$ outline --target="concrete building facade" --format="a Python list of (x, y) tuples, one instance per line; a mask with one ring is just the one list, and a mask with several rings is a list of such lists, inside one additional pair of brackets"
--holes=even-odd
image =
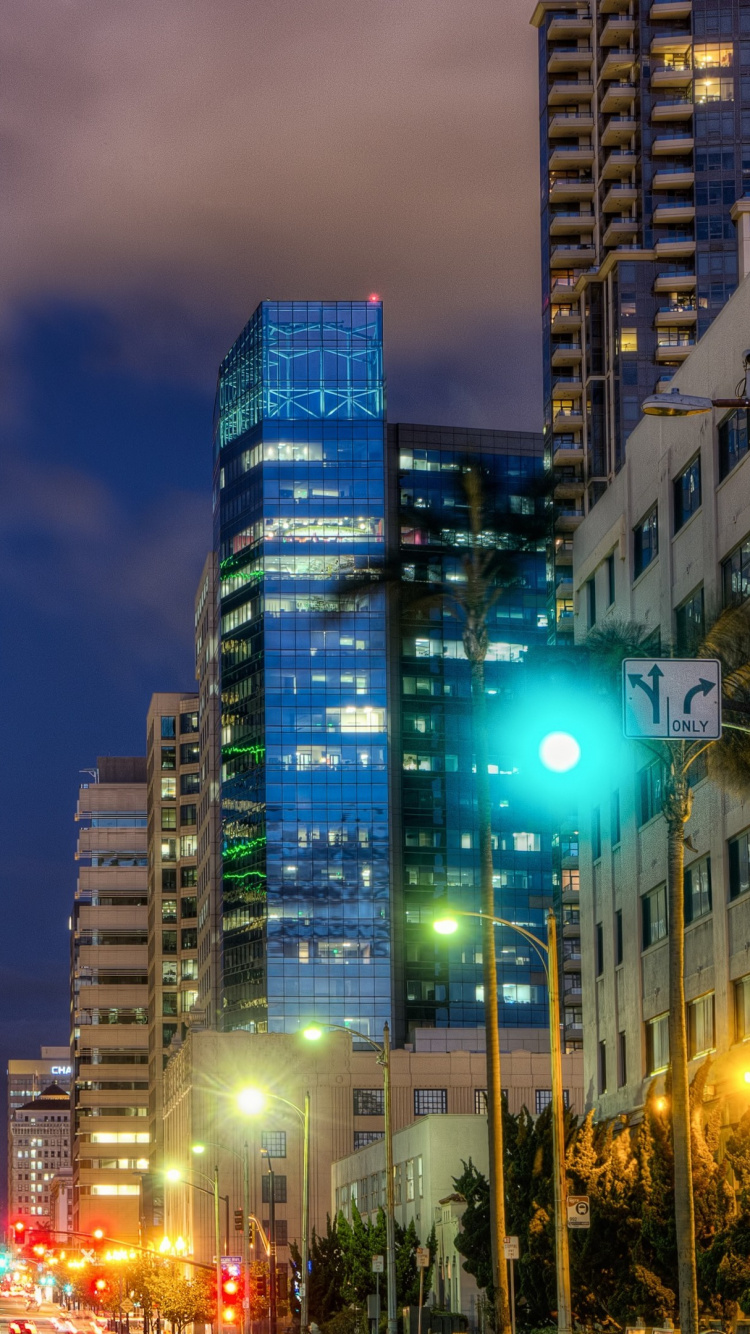
[(56, 1083), (51, 1083), (38, 1095), (14, 1109), (9, 1124), (9, 1218), (50, 1224), (53, 1215), (52, 1183), (56, 1173), (69, 1168), (71, 1145), (71, 1100), (69, 1092)]
[[(624, 468), (576, 534), (574, 556), (577, 637), (582, 640), (592, 624), (614, 617), (638, 621), (650, 630), (655, 650), (689, 657), (706, 624), (724, 606), (750, 597), (750, 469), (747, 412), (718, 410), (683, 418), (645, 417), (630, 436)], [(666, 827), (660, 811), (661, 782), (658, 758), (635, 741), (622, 744), (622, 763), (617, 766), (614, 751), (610, 791), (602, 790), (582, 814), (581, 908), (586, 1096), (606, 1116), (640, 1107), (651, 1078), (661, 1078), (668, 1062), (667, 1005)], [(750, 830), (750, 802), (718, 790), (696, 764), (685, 854), (685, 983), (690, 1056), (696, 1064), (711, 1055), (711, 1088), (729, 1095), (729, 1116), (747, 1105), (744, 1071), (750, 1068), (750, 884), (747, 871)], [(681, 392), (711, 398), (734, 397), (750, 329), (750, 282), (746, 278), (682, 366), (676, 381)]]
[(78, 877), (71, 921), (71, 1054), (74, 1071), (73, 1106), (73, 1219), (76, 1230), (89, 1231), (101, 1226), (110, 1237), (136, 1242), (139, 1236), (141, 1175), (149, 1166), (148, 1102), (147, 826), (145, 757), (100, 757), (93, 782), (81, 786), (76, 812)]
[(54, 1082), (68, 1094), (72, 1088), (70, 1048), (61, 1046), (42, 1046), (40, 1057), (36, 1059), (8, 1059), (6, 1072), (7, 1096), (8, 1166), (7, 1170), (8, 1204), (8, 1217), (12, 1219), (20, 1209), (20, 1204), (30, 1204), (30, 1201), (22, 1200), (18, 1196), (29, 1194), (28, 1190), (14, 1187), (14, 1166), (12, 1128), (14, 1114), (22, 1105), (41, 1094), (42, 1089)]

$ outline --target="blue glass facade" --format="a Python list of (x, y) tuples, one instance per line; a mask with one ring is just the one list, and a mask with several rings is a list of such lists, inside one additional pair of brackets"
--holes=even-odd
[[(221, 770), (224, 973), (224, 1027), (264, 1031), (292, 1030), (313, 1017), (378, 1033), (391, 1011), (388, 782), (385, 594), (381, 588), (362, 591), (363, 576), (383, 563), (385, 547), (385, 445), (382, 306), (373, 302), (263, 302), (220, 367), (215, 428), (215, 539), (220, 565), (222, 764)], [(340, 593), (342, 579), (352, 581), (352, 594)]]

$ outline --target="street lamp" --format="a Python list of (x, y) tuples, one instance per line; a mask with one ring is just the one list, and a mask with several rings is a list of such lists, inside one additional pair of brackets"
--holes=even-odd
[(249, 1221), (251, 1216), (249, 1198), (249, 1150), (247, 1141), (244, 1142), (242, 1155), (229, 1146), (212, 1141), (196, 1143), (191, 1146), (191, 1152), (196, 1155), (203, 1155), (208, 1144), (220, 1152), (229, 1152), (242, 1163), (243, 1173), (243, 1255), (244, 1277), (243, 1308), (243, 1334), (250, 1334), (251, 1323), (250, 1314), (251, 1296), (249, 1242)]
[(642, 405), (643, 414), (658, 416), (681, 416), (696, 415), (708, 412), (714, 407), (731, 408), (750, 408), (750, 398), (747, 394), (747, 378), (750, 367), (750, 349), (743, 353), (744, 376), (736, 388), (736, 396), (732, 398), (712, 398), (682, 394), (676, 387), (666, 392), (648, 396)]
[[(215, 1255), (216, 1297), (216, 1334), (222, 1334), (222, 1305), (221, 1301), (222, 1285), (220, 1219), (219, 1171), (217, 1163), (211, 1178), (206, 1174), (195, 1169), (189, 1170), (189, 1175), (194, 1174), (209, 1182), (213, 1196), (214, 1210)], [(167, 1170), (165, 1174), (167, 1180), (173, 1182), (183, 1181), (187, 1185), (194, 1189), (200, 1190), (205, 1189), (184, 1177), (180, 1169), (173, 1168)]]
[[(565, 1141), (560, 1032), (560, 1005), (557, 924), (554, 911), (550, 908), (547, 918), (547, 943), (516, 923), (504, 919), (475, 912), (454, 910), (453, 915), (434, 921), (433, 928), (440, 935), (454, 934), (458, 928), (457, 916), (478, 919), (514, 930), (530, 943), (540, 958), (547, 981), (549, 1000), (549, 1028), (551, 1057), (553, 1168), (558, 1318), (558, 1334), (572, 1334), (572, 1310), (568, 1232), (565, 1214), (567, 1191), (565, 1164)], [(496, 1088), (493, 1092), (499, 1106), (502, 1091)]]
[(345, 1032), (370, 1046), (376, 1053), (376, 1061), (383, 1068), (383, 1076), (386, 1172), (386, 1239), (387, 1261), (387, 1334), (397, 1334), (395, 1246), (395, 1219), (393, 1141), (391, 1105), (391, 1053), (389, 1024), (385, 1021), (383, 1028), (383, 1040), (382, 1045), (373, 1040), (370, 1036), (348, 1026), (331, 1022), (313, 1023), (303, 1030), (303, 1036), (309, 1041), (316, 1041), (322, 1038), (324, 1030), (336, 1030)]
[[(308, 1327), (309, 1206), (310, 1148), (310, 1093), (306, 1090), (303, 1108), (281, 1095), (252, 1087), (240, 1091), (237, 1099), (240, 1109), (248, 1115), (257, 1115), (263, 1111), (268, 1100), (277, 1101), (290, 1108), (301, 1118), (303, 1127), (303, 1173), (301, 1282), (300, 1287), (300, 1321), (302, 1334)], [(269, 1266), (274, 1272), (270, 1274), (274, 1313), (276, 1300), (275, 1281), (275, 1263), (276, 1253), (274, 1184), (270, 1153), (266, 1153), (269, 1163), (270, 1186), (269, 1197), (270, 1245)], [(245, 1166), (244, 1177), (246, 1197), (245, 1208), (249, 1210), (249, 1185), (248, 1148), (245, 1142)], [(246, 1292), (250, 1293), (246, 1278)]]

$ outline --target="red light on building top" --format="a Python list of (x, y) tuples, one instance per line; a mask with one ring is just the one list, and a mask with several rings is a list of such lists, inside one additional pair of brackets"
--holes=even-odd
[(378, 293), (372, 292), (367, 299), (371, 302), (379, 302), (381, 299)]

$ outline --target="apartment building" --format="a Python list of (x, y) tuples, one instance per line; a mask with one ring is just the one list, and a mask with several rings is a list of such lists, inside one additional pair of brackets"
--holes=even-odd
[(539, 28), (541, 169), (542, 297), (544, 352), (544, 426), (547, 463), (556, 470), (555, 569), (551, 621), (559, 635), (570, 636), (573, 623), (572, 534), (623, 465), (629, 436), (639, 420), (641, 400), (670, 381), (737, 285), (736, 243), (730, 209), (750, 185), (750, 0), (539, 0), (531, 20)]
[[(614, 616), (643, 623), (663, 650), (688, 657), (705, 624), (721, 607), (750, 597), (750, 467), (747, 411), (718, 409), (691, 417), (645, 417), (631, 435), (623, 469), (575, 535), (576, 636), (582, 639), (592, 624)], [(623, 742), (621, 765), (613, 748), (611, 789), (598, 792), (582, 815), (581, 898), (585, 1085), (588, 1099), (606, 1116), (639, 1108), (651, 1079), (662, 1079), (669, 1059), (665, 822), (661, 814), (660, 760), (638, 742)], [(729, 1120), (747, 1108), (750, 1028), (750, 884), (748, 880), (750, 802), (718, 790), (696, 763), (693, 775), (693, 811), (685, 833), (685, 984), (689, 1049), (693, 1070), (710, 1055), (709, 1092), (726, 1094)], [(745, 279), (681, 368), (676, 382), (682, 392), (712, 399), (734, 397), (750, 329), (750, 281)]]
[(141, 1175), (148, 1169), (149, 1138), (148, 1121), (147, 808), (145, 757), (100, 757), (90, 783), (81, 785), (77, 806), (77, 883), (71, 920), (71, 1052), (73, 1068), (73, 1219), (76, 1230), (88, 1231), (100, 1226), (110, 1237), (137, 1242), (139, 1232)]
[(154, 1176), (162, 1170), (163, 1073), (173, 1041), (183, 1038), (198, 999), (197, 816), (200, 793), (200, 764), (198, 699), (195, 695), (158, 693), (152, 696), (147, 718), (148, 895), (148, 1007), (149, 1155)]
[(220, 1028), (222, 1019), (222, 931), (220, 877), (221, 860), (220, 769), (220, 710), (217, 558), (212, 551), (207, 557), (199, 582), (195, 602), (195, 646), (198, 698), (200, 783), (198, 796), (197, 821), (198, 996), (195, 1009), (200, 1011), (207, 1028)]
[(69, 1091), (55, 1083), (50, 1083), (35, 1097), (14, 1108), (9, 1121), (9, 1167), (8, 1190), (9, 1219), (51, 1225), (54, 1213), (52, 1184), (56, 1174), (69, 1169), (71, 1142), (71, 1100)]

